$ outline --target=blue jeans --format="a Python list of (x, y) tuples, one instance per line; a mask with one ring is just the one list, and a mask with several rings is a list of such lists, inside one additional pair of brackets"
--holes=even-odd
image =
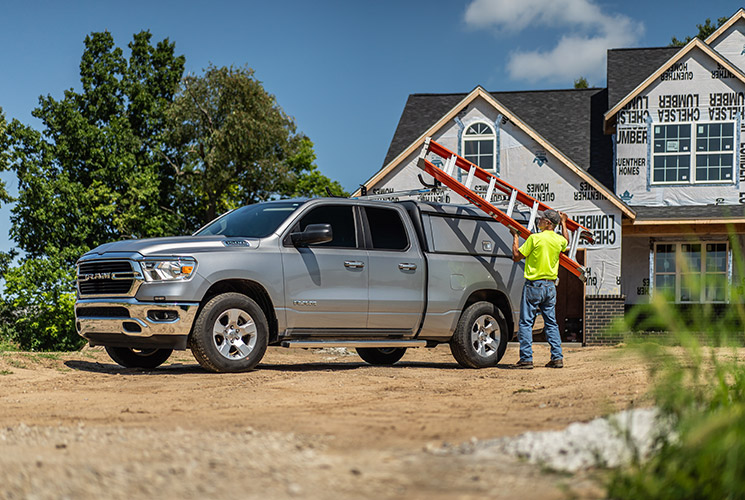
[(553, 281), (546, 280), (526, 281), (522, 293), (518, 334), (520, 346), (520, 361), (532, 361), (533, 356), (532, 349), (532, 330), (538, 310), (542, 313), (545, 326), (544, 331), (550, 347), (552, 360), (563, 359), (561, 347), (561, 338), (555, 316), (556, 288)]

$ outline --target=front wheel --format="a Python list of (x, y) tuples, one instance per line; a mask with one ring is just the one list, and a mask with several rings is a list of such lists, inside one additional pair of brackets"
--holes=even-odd
[(104, 348), (113, 361), (122, 366), (128, 368), (138, 368), (153, 369), (164, 363), (171, 355), (173, 349), (136, 349), (121, 347), (113, 347), (107, 346)]
[(374, 365), (393, 365), (402, 358), (406, 351), (406, 348), (369, 348), (358, 347), (356, 350), (359, 356), (368, 363)]
[(450, 343), (451, 352), (456, 360), (461, 366), (469, 368), (479, 368), (495, 366), (505, 353), (508, 340), (506, 324), (498, 309), (489, 302), (482, 301), (471, 304), (462, 314)]
[(237, 372), (251, 370), (258, 364), (266, 351), (268, 339), (268, 325), (264, 312), (255, 301), (240, 293), (224, 293), (213, 298), (207, 302), (199, 314), (195, 322), (191, 340), (192, 353), (203, 368), (215, 372)]

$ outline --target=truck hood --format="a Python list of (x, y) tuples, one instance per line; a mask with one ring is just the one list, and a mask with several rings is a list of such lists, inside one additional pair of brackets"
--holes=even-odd
[(186, 236), (159, 238), (128, 240), (117, 241), (101, 245), (88, 252), (85, 256), (101, 255), (105, 253), (115, 252), (138, 253), (144, 256), (163, 255), (187, 255), (204, 252), (228, 251), (240, 249), (259, 248), (260, 239), (217, 236)]

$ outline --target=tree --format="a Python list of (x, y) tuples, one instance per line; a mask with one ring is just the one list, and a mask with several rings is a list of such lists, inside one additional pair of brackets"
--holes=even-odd
[(580, 76), (579, 78), (574, 81), (574, 88), (577, 89), (585, 89), (589, 88), (589, 84), (587, 80), (584, 76)]
[[(717, 26), (712, 25), (710, 17), (706, 19), (704, 24), (696, 24), (699, 31), (696, 37), (702, 40), (704, 40), (712, 34), (728, 20), (728, 17), (721, 17), (717, 19)], [(671, 47), (678, 46), (683, 46), (690, 42), (694, 37), (688, 36), (682, 41), (673, 36), (670, 45)]]
[(210, 65), (201, 76), (188, 76), (183, 79), (180, 91), (168, 113), (168, 136), (170, 149), (178, 154), (169, 159), (179, 187), (179, 206), (190, 228), (196, 228), (225, 211), (243, 205), (283, 196), (318, 194), (326, 185), (338, 194), (343, 194), (342, 188), (319, 173), (313, 162), (315, 158), (311, 141), (302, 134), (297, 134), (295, 123), (278, 105), (274, 96), (268, 93), (250, 68), (218, 67)]
[(31, 113), (42, 122), (42, 133), (15, 120), (8, 127), (6, 138), (9, 151), (1, 166), (17, 173), (19, 194), (11, 215), (11, 236), (28, 258), (49, 257), (61, 263), (72, 264), (84, 252), (102, 243), (132, 235), (139, 237), (172, 234), (177, 226), (175, 213), (172, 207), (173, 195), (168, 189), (168, 166), (162, 154), (167, 148), (160, 136), (167, 106), (173, 98), (183, 71), (184, 57), (174, 55), (174, 45), (165, 39), (152, 47), (148, 31), (135, 34), (129, 46), (131, 53), (129, 60), (125, 59), (122, 50), (116, 47), (110, 32), (92, 34), (86, 38), (80, 69), (82, 91), (66, 90), (63, 99), (57, 100), (50, 96), (40, 97), (39, 106)]
[[(21, 263), (5, 271), (4, 320), (3, 331), (11, 323), (14, 338), (24, 349), (70, 348), (82, 343), (74, 328), (74, 263), (83, 253), (100, 244), (132, 235), (141, 237), (171, 234), (178, 231), (178, 217), (173, 207), (175, 196), (169, 181), (168, 149), (161, 136), (167, 107), (173, 99), (183, 72), (184, 57), (174, 55), (174, 45), (166, 39), (153, 46), (149, 32), (137, 33), (129, 45), (131, 55), (127, 60), (108, 32), (87, 35), (80, 65), (81, 92), (66, 90), (61, 100), (42, 96), (32, 114), (42, 122), (42, 132), (14, 120), (7, 125), (3, 118), (0, 139), (0, 169), (14, 171), (18, 178), (18, 197), (12, 210), (10, 236), (25, 253)], [(0, 200), (10, 202), (5, 189), (0, 189)]]

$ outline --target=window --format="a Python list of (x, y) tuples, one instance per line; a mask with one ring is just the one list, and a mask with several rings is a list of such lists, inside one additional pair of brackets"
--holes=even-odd
[(732, 174), (734, 162), (734, 122), (716, 123), (657, 125), (653, 126), (653, 151), (652, 184), (708, 183), (732, 182)]
[(728, 181), (732, 179), (734, 132), (734, 123), (729, 123), (715, 124), (700, 124), (696, 126), (697, 131), (696, 148), (696, 181)]
[(263, 238), (273, 233), (303, 202), (266, 202), (249, 205), (239, 208), (220, 217), (199, 230), (195, 235), (222, 235), (228, 237), (244, 237)]
[(728, 243), (724, 242), (660, 243), (655, 244), (654, 265), (654, 293), (659, 293), (668, 300), (681, 303), (699, 303), (726, 302), (727, 298), (728, 270)]
[(378, 250), (405, 250), (409, 245), (406, 231), (400, 216), (397, 211), (391, 209), (372, 207), (365, 207), (372, 240), (372, 248)]
[(675, 183), (688, 182), (690, 170), (691, 136), (691, 125), (655, 125), (654, 130), (654, 159), (653, 178), (654, 182), (665, 183), (671, 182)]
[(310, 211), (302, 217), (299, 223), (299, 231), (304, 231), (307, 226), (311, 224), (330, 224), (332, 228), (332, 233), (333, 239), (329, 242), (313, 245), (313, 247), (324, 247), (353, 248), (357, 247), (355, 224), (355, 220), (352, 206), (320, 206)]
[(484, 169), (493, 171), (495, 168), (495, 158), (494, 151), (495, 135), (493, 130), (489, 125), (479, 122), (469, 126), (465, 132), (463, 141), (464, 157), (471, 162)]

